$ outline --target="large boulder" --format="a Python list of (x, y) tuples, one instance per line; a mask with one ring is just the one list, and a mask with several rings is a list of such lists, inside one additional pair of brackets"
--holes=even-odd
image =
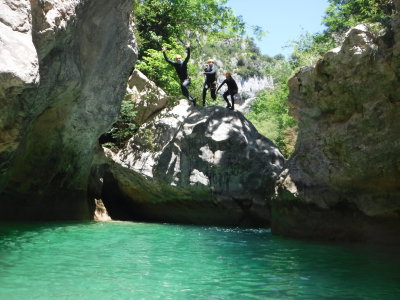
[(126, 94), (124, 100), (132, 103), (134, 107), (136, 112), (136, 116), (134, 122), (139, 125), (141, 125), (159, 113), (162, 109), (166, 107), (168, 98), (165, 92), (161, 88), (157, 87), (155, 83), (147, 78), (144, 74), (139, 71), (140, 70), (135, 69), (129, 78), (127, 88)]
[(400, 79), (399, 26), (394, 26), (394, 32), (382, 30), (376, 25), (359, 25), (349, 31), (341, 47), (331, 50), (313, 67), (304, 68), (289, 80), (291, 113), (298, 119), (299, 131), (295, 152), (290, 159), (277, 187), (278, 195), (274, 202), (272, 228), (274, 233), (292, 236), (337, 240), (350, 240), (395, 243), (400, 243)]
[(103, 0), (95, 1), (68, 0), (64, 1), (6, 0), (0, 3), (0, 104), (1, 108), (0, 123), (0, 219), (76, 219), (89, 218), (91, 214), (87, 201), (87, 184), (93, 156), (100, 135), (105, 132), (117, 118), (121, 101), (125, 93), (130, 69), (136, 58), (136, 47), (133, 35), (131, 18), (132, 2), (128, 0), (116, 1)]
[[(113, 164), (108, 163), (108, 179), (103, 181), (109, 191), (116, 191), (111, 197), (102, 196), (112, 218), (113, 210), (109, 208), (107, 198), (119, 199), (127, 205), (132, 215), (149, 220), (205, 224), (256, 226), (269, 224), (270, 215), (269, 200), (273, 195), (275, 182), (284, 162), (283, 156), (271, 141), (259, 134), (251, 123), (246, 120), (241, 113), (214, 106), (202, 108), (190, 106), (186, 100), (182, 100), (178, 105), (164, 111), (152, 121), (143, 125), (139, 131), (119, 153), (109, 156), (114, 160)], [(138, 178), (137, 173), (148, 178), (146, 182)]]

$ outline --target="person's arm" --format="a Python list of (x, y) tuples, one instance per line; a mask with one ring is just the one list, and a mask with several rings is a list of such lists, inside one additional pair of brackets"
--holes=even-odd
[(186, 46), (187, 55), (184, 61), (185, 64), (189, 61), (190, 57), (191, 50), (190, 49), (190, 44), (189, 42)]
[(166, 52), (167, 48), (165, 47), (163, 47), (162, 50), (164, 58), (169, 64), (173, 65), (173, 62), (167, 58), (169, 57), (166, 56)]
[(221, 87), (226, 83), (226, 80), (224, 80), (217, 89), (216, 92), (218, 92)]

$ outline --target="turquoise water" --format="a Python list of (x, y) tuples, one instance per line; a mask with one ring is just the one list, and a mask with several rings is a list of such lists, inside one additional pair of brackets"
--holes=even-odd
[(22, 225), (0, 225), (0, 299), (400, 299), (400, 249), (360, 245), (331, 245), (299, 241), (272, 236), (267, 229), (236, 229), (122, 222), (93, 223), (67, 223)]

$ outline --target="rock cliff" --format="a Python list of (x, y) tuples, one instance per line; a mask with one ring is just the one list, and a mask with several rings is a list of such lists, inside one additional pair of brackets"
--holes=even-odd
[(115, 218), (140, 219), (167, 222), (253, 226), (268, 225), (270, 220), (270, 199), (274, 193), (274, 185), (284, 162), (283, 156), (271, 141), (260, 135), (252, 125), (239, 113), (222, 107), (212, 106), (203, 108), (190, 106), (186, 100), (182, 100), (178, 105), (165, 110), (153, 120), (143, 125), (137, 134), (132, 137), (127, 146), (116, 154), (110, 156), (114, 162), (100, 161), (94, 169), (93, 175), (104, 178), (92, 181), (102, 182), (102, 193), (97, 193), (103, 200), (111, 216)]
[(349, 31), (341, 47), (331, 50), (313, 67), (304, 68), (289, 81), (290, 90), (289, 101), (291, 112), (297, 119), (299, 124), (299, 133), (295, 152), (288, 162), (277, 187), (278, 195), (273, 205), (272, 232), (289, 236), (337, 240), (350, 240), (395, 243), (400, 243), (400, 59), (400, 33), (399, 20), (393, 22), (393, 31), (380, 29), (379, 25), (359, 25)]
[(65, 1), (5, 0), (0, 3), (0, 109), (0, 219), (74, 219), (89, 218), (90, 214), (86, 196), (89, 172), (99, 136), (107, 130), (117, 117), (121, 100), (124, 96), (128, 76), (137, 56), (130, 15), (133, 4), (129, 0), (115, 1), (104, 0), (96, 1), (69, 0)]

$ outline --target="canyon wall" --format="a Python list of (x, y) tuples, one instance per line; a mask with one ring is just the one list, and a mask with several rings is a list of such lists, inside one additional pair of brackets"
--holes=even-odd
[(400, 32), (399, 19), (393, 21), (393, 31), (383, 29), (378, 25), (360, 25), (350, 30), (341, 46), (326, 53), (314, 67), (305, 67), (289, 80), (290, 93), (288, 101), (291, 107), (291, 114), (297, 118), (299, 126), (299, 133), (295, 151), (282, 174), (277, 189), (277, 197), (273, 204), (272, 225), (272, 233), (296, 237), (332, 240), (350, 240), (389, 243), (400, 243), (400, 60)]
[(108, 130), (118, 116), (120, 104), (126, 90), (126, 83), (136, 58), (136, 45), (133, 35), (131, 16), (132, 4), (130, 0), (116, 1), (87, 1), (71, 0), (65, 1), (7, 0), (0, 3), (0, 79), (0, 206), (0, 219), (22, 219), (26, 220), (45, 219), (76, 219), (89, 218), (91, 214), (86, 195), (89, 174), (93, 156), (100, 135)]

